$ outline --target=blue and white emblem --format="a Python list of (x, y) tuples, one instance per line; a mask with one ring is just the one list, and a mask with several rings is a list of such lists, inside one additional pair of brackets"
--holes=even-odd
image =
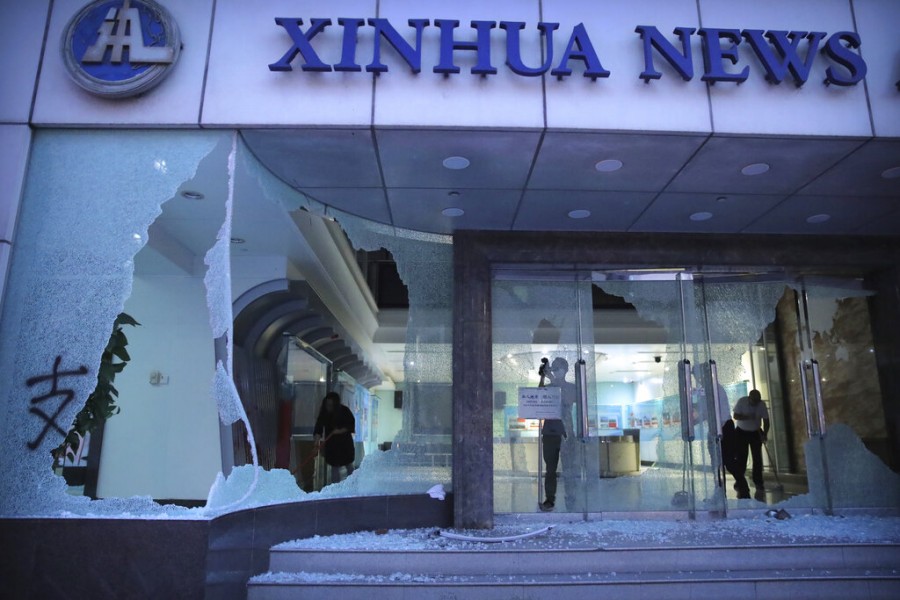
[(128, 97), (143, 93), (160, 83), (176, 63), (181, 47), (180, 34), (176, 23), (167, 10), (152, 0), (98, 0), (86, 6), (74, 16), (64, 31), (62, 51), (65, 65), (76, 83), (91, 93), (112, 98)]

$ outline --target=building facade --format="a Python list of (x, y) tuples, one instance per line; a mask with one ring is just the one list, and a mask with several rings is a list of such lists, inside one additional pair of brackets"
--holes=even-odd
[[(566, 422), (555, 510), (592, 518), (604, 514), (726, 514), (773, 505), (813, 511), (898, 508), (900, 452), (900, 68), (896, 61), (900, 5), (890, 0), (847, 0), (737, 3), (719, 0), (428, 2), (179, 2), (59, 0), (2, 4), (2, 164), (0, 373), (4, 374), (0, 516), (170, 514), (175, 518), (227, 513), (256, 503), (304, 501), (330, 481), (313, 456), (313, 431), (324, 392), (337, 389), (356, 417), (356, 474), (322, 492), (327, 497), (422, 494), (437, 483), (453, 493), (454, 522), (461, 527), (489, 527), (496, 513), (534, 513), (545, 497), (541, 421), (557, 414)], [(719, 438), (739, 399), (759, 389), (769, 412), (763, 478), (754, 498), (738, 497)], [(135, 318), (115, 384), (120, 412), (86, 438), (60, 446), (96, 385), (112, 324), (122, 311)], [(565, 380), (542, 390), (541, 359), (565, 358)]]

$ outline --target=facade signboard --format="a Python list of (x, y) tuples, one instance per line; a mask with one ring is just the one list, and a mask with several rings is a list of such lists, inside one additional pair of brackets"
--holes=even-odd
[[(387, 72), (390, 67), (381, 61), (384, 41), (396, 52), (415, 74), (422, 70), (422, 31), (430, 25), (439, 29), (440, 51), (438, 63), (432, 66), (433, 72), (447, 76), (462, 72), (453, 60), (456, 52), (474, 52), (475, 62), (469, 72), (483, 76), (497, 74), (496, 59), (491, 54), (493, 36), (498, 29), (505, 32), (505, 67), (517, 75), (530, 77), (548, 74), (561, 78), (573, 75), (572, 64), (581, 63), (583, 76), (593, 79), (610, 77), (610, 71), (604, 68), (584, 23), (577, 23), (570, 32), (560, 32), (560, 23), (540, 22), (536, 27), (542, 48), (543, 64), (534, 66), (525, 65), (519, 40), (527, 29), (527, 23), (516, 21), (470, 21), (470, 27), (475, 30), (475, 40), (460, 39), (458, 20), (434, 19), (408, 19), (408, 25), (414, 32), (415, 42), (411, 43), (391, 22), (383, 18), (338, 18), (337, 25), (342, 40), (340, 61), (327, 63), (314, 47), (312, 40), (334, 25), (330, 18), (311, 18), (305, 28), (303, 19), (275, 17), (275, 23), (284, 29), (293, 43), (279, 59), (268, 65), (271, 71), (291, 71), (298, 55), (300, 70), (314, 72)], [(691, 41), (694, 35), (699, 36), (704, 67), (700, 80), (711, 83), (722, 82), (741, 83), (749, 77), (751, 66), (739, 64), (738, 45), (749, 44), (769, 82), (778, 85), (789, 78), (800, 87), (810, 78), (816, 55), (821, 52), (831, 63), (821, 75), (823, 83), (844, 86), (855, 85), (865, 77), (868, 67), (857, 50), (861, 44), (860, 36), (853, 31), (821, 32), (745, 29), (676, 27), (673, 32), (679, 39), (675, 44), (654, 26), (638, 25), (635, 30), (642, 40), (645, 68), (638, 76), (647, 83), (663, 76), (655, 67), (654, 58), (661, 58), (670, 64), (685, 81), (695, 78)], [(365, 27), (373, 28), (371, 60), (364, 68), (359, 62), (359, 31)], [(564, 36), (567, 41), (562, 55), (554, 56), (554, 34)]]
[(64, 31), (62, 43), (63, 59), (69, 74), (79, 86), (96, 95), (114, 98), (128, 97), (140, 94), (159, 84), (175, 65), (181, 50), (180, 32), (176, 23), (167, 10), (152, 0), (98, 0), (87, 5), (71, 19)]

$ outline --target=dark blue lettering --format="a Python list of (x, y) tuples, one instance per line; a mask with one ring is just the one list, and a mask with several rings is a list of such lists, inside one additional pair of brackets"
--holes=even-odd
[(302, 19), (294, 18), (275, 18), (276, 24), (284, 28), (293, 41), (293, 46), (276, 62), (268, 65), (271, 71), (292, 71), (290, 64), (299, 52), (303, 57), (305, 64), (301, 67), (303, 71), (314, 71), (323, 72), (332, 70), (331, 66), (322, 62), (310, 44), (310, 40), (332, 23), (331, 19), (311, 19), (311, 25), (305, 33), (301, 31), (300, 27), (303, 23)]
[(596, 80), (597, 77), (609, 77), (610, 73), (604, 69), (594, 49), (583, 23), (579, 23), (574, 28), (562, 58), (557, 68), (552, 70), (551, 74), (561, 78), (572, 74), (572, 70), (568, 68), (568, 60), (573, 59), (584, 61), (586, 67), (583, 76)]
[[(861, 47), (860, 37), (855, 32), (843, 31), (834, 34), (828, 39), (823, 50), (831, 60), (847, 69), (848, 75), (841, 74), (832, 67), (827, 67), (825, 83), (846, 86), (855, 85), (865, 77), (867, 72), (867, 66), (861, 56), (849, 50)], [(847, 46), (843, 46), (842, 41), (847, 42)], [(900, 81), (897, 86), (900, 90)]]
[(639, 26), (634, 30), (640, 34), (643, 41), (644, 50), (645, 70), (638, 76), (647, 83), (652, 79), (657, 79), (661, 78), (661, 73), (655, 70), (653, 62), (652, 49), (656, 49), (682, 77), (686, 81), (690, 81), (693, 76), (693, 67), (690, 37), (696, 30), (694, 28), (680, 27), (675, 28), (673, 32), (679, 35), (683, 49), (680, 53), (654, 26)]
[(453, 38), (454, 30), (460, 25), (458, 20), (449, 20), (437, 19), (433, 22), (441, 29), (440, 56), (439, 64), (432, 70), (436, 73), (441, 73), (447, 75), (461, 71), (453, 62), (453, 51), (458, 50), (472, 50), (476, 52), (477, 61), (475, 66), (471, 69), (471, 73), (484, 75), (497, 73), (497, 69), (490, 64), (490, 31), (497, 26), (495, 21), (471, 21), (471, 27), (477, 30), (477, 37), (475, 42), (458, 41)]
[(520, 37), (520, 32), (525, 26), (525, 22), (516, 22), (500, 21), (499, 26), (507, 32), (507, 57), (506, 64), (514, 73), (524, 76), (539, 76), (543, 74), (551, 67), (553, 56), (552, 40), (553, 31), (559, 28), (559, 23), (549, 23), (543, 22), (537, 23), (546, 57), (542, 65), (536, 69), (525, 66), (521, 58)]
[(343, 28), (343, 37), (341, 61), (333, 66), (335, 71), (348, 72), (357, 72), (361, 71), (361, 67), (355, 61), (356, 50), (358, 33), (358, 29), (365, 24), (365, 20), (358, 18), (339, 18), (338, 22)]
[(368, 19), (369, 25), (375, 26), (375, 37), (372, 63), (365, 68), (369, 72), (386, 72), (389, 68), (380, 62), (381, 41), (382, 37), (397, 51), (408, 65), (413, 73), (419, 73), (421, 69), (421, 43), (423, 27), (430, 25), (428, 19), (408, 19), (408, 24), (415, 28), (416, 34), (415, 48), (409, 44), (385, 18)]
[[(789, 70), (797, 86), (802, 86), (807, 80), (820, 43), (825, 36), (825, 32), (779, 31), (769, 31), (764, 34), (762, 30), (743, 30), (742, 35), (750, 44), (766, 71), (766, 80), (774, 84), (780, 84), (786, 77)], [(799, 44), (804, 39), (809, 40), (809, 45), (805, 59), (801, 59), (798, 52)], [(774, 45), (780, 55), (780, 59), (773, 53), (770, 43)]]
[[(738, 63), (738, 50), (737, 46), (741, 41), (740, 30), (729, 29), (701, 28), (698, 33), (702, 38), (702, 44), (705, 72), (701, 79), (713, 83), (721, 81), (741, 83), (747, 79), (749, 72), (749, 67), (745, 67), (740, 73), (731, 73), (724, 70), (723, 59), (729, 59), (733, 65)], [(732, 43), (724, 49), (720, 42), (723, 38)]]

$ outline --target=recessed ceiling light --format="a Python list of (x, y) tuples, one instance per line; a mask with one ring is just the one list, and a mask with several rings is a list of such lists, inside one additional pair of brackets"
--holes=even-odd
[(900, 178), (900, 166), (895, 166), (887, 169), (881, 173), (881, 177), (885, 179), (893, 179)]
[(704, 211), (694, 213), (689, 216), (690, 220), (695, 221), (703, 221), (711, 219), (713, 217), (713, 213)]
[(200, 200), (205, 198), (203, 193), (191, 190), (185, 190), (181, 192), (181, 196), (187, 199), (192, 200)]
[(231, 244), (243, 244), (245, 243), (245, 239), (236, 237), (231, 237), (230, 240)]
[(742, 174), (749, 176), (758, 175), (763, 174), (769, 171), (770, 167), (767, 163), (754, 163), (745, 166), (741, 170)]
[(817, 214), (811, 216), (806, 219), (806, 222), (810, 224), (816, 224), (823, 223), (831, 219), (831, 215), (827, 214)]
[(442, 163), (445, 168), (453, 170), (461, 170), (466, 168), (470, 165), (470, 161), (466, 158), (461, 156), (451, 156), (444, 159)]
[(442, 210), (442, 215), (449, 217), (459, 217), (465, 214), (465, 212), (463, 209), (455, 207), (450, 207)]
[(461, 192), (453, 190), (455, 191), (452, 191), (448, 192), (448, 196), (451, 197), (459, 197)]
[(589, 217), (591, 215), (591, 211), (583, 209), (576, 209), (568, 212), (568, 217), (572, 219), (581, 219)]
[(601, 160), (595, 164), (595, 169), (599, 172), (613, 172), (621, 169), (623, 165), (622, 161), (615, 159), (610, 159), (606, 160)]
[(720, 196), (715, 200), (720, 203), (724, 203), (728, 201), (728, 197), (726, 196)]

